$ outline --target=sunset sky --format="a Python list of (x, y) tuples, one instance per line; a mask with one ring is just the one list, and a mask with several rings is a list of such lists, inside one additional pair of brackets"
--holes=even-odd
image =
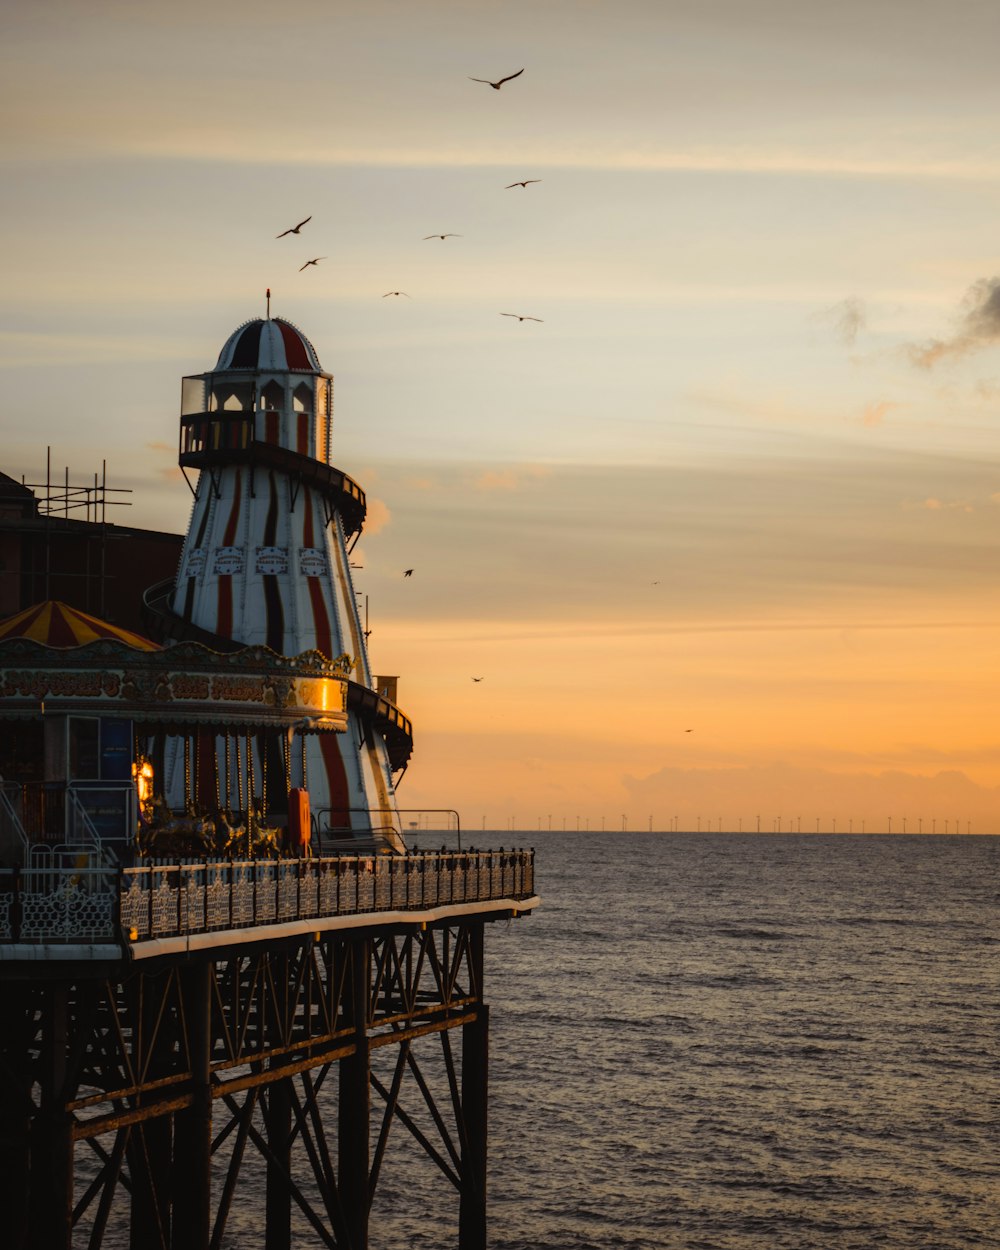
[[(4, 299), (0, 312), (1, 471), (38, 482), (50, 444), (54, 466), (85, 482), (108, 460), (109, 484), (134, 491), (120, 522), (183, 533), (191, 498), (175, 464), (181, 375), (208, 370), (234, 327), (271, 309), (302, 328), (337, 381), (333, 460), (369, 492), (369, 526), (355, 554), (359, 590), (368, 596), (373, 669), (400, 675), (399, 702), (415, 723), (416, 753), (398, 792), (401, 806), (460, 808), (464, 828), (655, 827), (824, 827), (1000, 832), (1000, 568), (1000, 285), (999, 6), (991, 2), (755, 0), (308, 0), (175, 3), (48, 0), (7, 6), (0, 21), (0, 229)], [(498, 92), (468, 77), (493, 78), (525, 70)], [(300, 236), (274, 237), (310, 214)]]

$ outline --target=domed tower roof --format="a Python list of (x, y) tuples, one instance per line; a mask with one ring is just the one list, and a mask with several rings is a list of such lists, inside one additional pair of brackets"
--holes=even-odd
[(247, 322), (237, 328), (222, 348), (215, 370), (296, 371), (323, 372), (314, 347), (305, 335), (291, 323), (280, 318), (258, 319)]

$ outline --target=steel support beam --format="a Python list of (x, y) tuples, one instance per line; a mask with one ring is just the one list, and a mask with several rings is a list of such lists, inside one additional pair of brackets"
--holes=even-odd
[[(0, 975), (0, 1246), (20, 1250), (57, 1250), (125, 1243), (139, 1250), (222, 1250), (228, 1214), (257, 1176), (266, 1175), (266, 1192), (255, 1192), (266, 1250), (291, 1250), (293, 1215), (312, 1226), (303, 1244), (346, 1250), (368, 1250), (370, 1210), (382, 1175), (391, 1132), (407, 1138), (433, 1162), (459, 1205), (459, 1250), (485, 1250), (489, 1012), (483, 998), (483, 915), (439, 926), (372, 925), (366, 930), (169, 954), (143, 965), (123, 964), (72, 977), (66, 967), (23, 979)], [(87, 1181), (74, 1196), (74, 1145), (80, 1141)], [(424, 1064), (419, 1048), (438, 1037), (445, 1064)], [(372, 1136), (372, 1092), (385, 1102)]]
[[(266, 1088), (264, 1114), (265, 1135), (270, 1154), (267, 1160), (265, 1226), (265, 1250), (291, 1250), (291, 1219), (292, 1197), (289, 1180), (292, 1174), (291, 1149), (292, 1114), (291, 1077), (274, 1079)], [(272, 1075), (277, 1068), (271, 1067)]]
[(7, 998), (6, 1026), (10, 1036), (0, 1036), (0, 1207), (7, 1232), (14, 1250), (21, 1250), (26, 1244), (28, 1229), (28, 1198), (29, 1194), (31, 1119), (35, 1109), (30, 1097), (31, 1077), (24, 1069), (29, 1059), (23, 1051), (25, 1026), (32, 1013), (31, 998), (25, 986), (16, 986)]
[(338, 1162), (339, 1166), (338, 1186), (351, 1250), (368, 1250), (370, 1140), (369, 1135), (371, 1101), (369, 1040), (367, 1034), (370, 997), (371, 941), (367, 939), (352, 944), (350, 954), (350, 977), (345, 1008), (354, 1032), (354, 1052), (340, 1061), (339, 1072)]
[(73, 1185), (73, 1147), (70, 1115), (64, 1106), (68, 1047), (69, 984), (60, 982), (49, 987), (42, 1015), (39, 1063), (40, 1106), (31, 1128), (30, 1153), (31, 1172), (29, 1187), (29, 1231), (27, 1243), (30, 1250), (70, 1250), (72, 1239)]
[(211, 1177), (212, 1112), (211, 1071), (212, 1038), (211, 1021), (212, 983), (213, 967), (207, 960), (182, 970), (181, 979), (187, 1047), (191, 1065), (192, 1087), (192, 1104), (174, 1114), (171, 1250), (209, 1250), (212, 1222)]
[(489, 1008), (483, 1001), (484, 924), (480, 922), (472, 925), (470, 933), (470, 961), (474, 984), (472, 988), (478, 1000), (475, 1020), (462, 1027), (461, 1119), (464, 1130), (461, 1137), (462, 1157), (459, 1232), (459, 1250), (486, 1250), (487, 1242), (486, 1200), (488, 1123)]

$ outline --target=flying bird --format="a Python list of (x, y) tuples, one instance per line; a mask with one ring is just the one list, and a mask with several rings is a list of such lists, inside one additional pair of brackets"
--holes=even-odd
[(527, 185), (540, 182), (542, 179), (527, 179), (529, 180), (518, 181), (505, 187), (505, 189), (511, 189), (515, 187), (519, 187), (526, 188)]
[(528, 320), (538, 322), (542, 322), (543, 319), (535, 317), (518, 315), (518, 314), (501, 313), (501, 315), (509, 317), (516, 317), (521, 322)]
[(311, 215), (301, 221), (295, 226), (290, 228), (279, 234), (276, 238), (284, 237), (289, 234), (298, 234), (303, 226), (311, 220)]
[(415, 569), (411, 568), (406, 570), (405, 569), (403, 576), (406, 577), (411, 577)]
[(320, 260), (326, 259), (326, 257), (318, 257), (312, 259), (308, 261), (302, 266), (300, 268), (299, 272), (310, 266), (314, 266), (318, 264)]
[(509, 81), (523, 74), (524, 68), (497, 81), (485, 80), (468, 76), (470, 80), (490, 85), (494, 90), (499, 90), (505, 82)]
[(428, 236), (424, 236), (424, 240), (433, 239), (438, 239), (443, 240), (449, 237), (462, 237), (461, 235), (452, 233), (447, 233), (443, 234), (433, 234)]
[(407, 292), (400, 291), (388, 291), (381, 297), (384, 298), (391, 296), (404, 296), (410, 298)]
[(484, 679), (481, 677), (477, 677), (473, 676), (472, 679), (473, 682), (480, 682)]

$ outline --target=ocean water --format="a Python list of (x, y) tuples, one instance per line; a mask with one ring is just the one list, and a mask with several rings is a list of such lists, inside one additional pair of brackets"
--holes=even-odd
[[(491, 1250), (917, 1250), (1000, 1248), (1000, 838), (543, 833), (515, 836), (515, 843), (536, 845), (540, 910), (531, 917), (487, 927), (487, 998), (491, 1005), (489, 1226)], [(390, 1149), (372, 1213), (371, 1250), (439, 1250), (456, 1245), (457, 1208), (439, 1173)], [(511, 845), (510, 832), (478, 839)]]

